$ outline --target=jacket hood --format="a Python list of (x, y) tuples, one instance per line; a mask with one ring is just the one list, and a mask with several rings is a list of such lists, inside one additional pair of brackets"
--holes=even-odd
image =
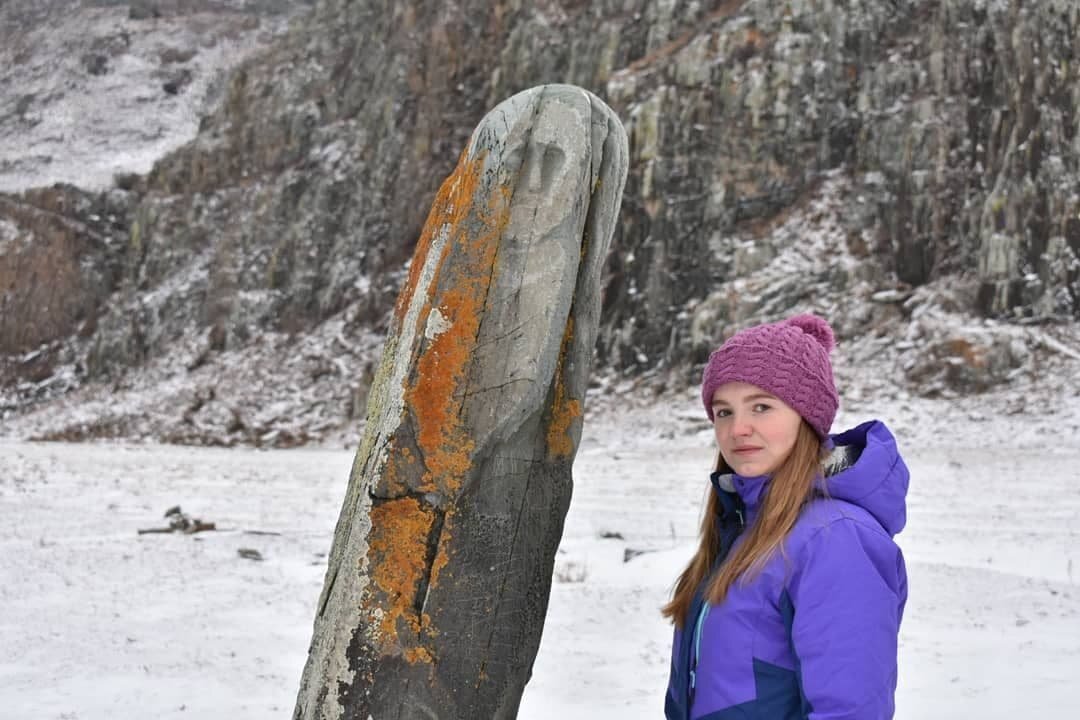
[(843, 433), (831, 436), (836, 447), (851, 447), (859, 453), (853, 464), (817, 483), (832, 497), (860, 506), (872, 514), (890, 535), (897, 535), (906, 525), (906, 496), (909, 485), (909, 471), (898, 451), (895, 438), (881, 421), (869, 421)]
[[(882, 422), (874, 420), (864, 423), (846, 432), (830, 436), (833, 445), (847, 454), (849, 462), (836, 472), (816, 481), (815, 486), (830, 497), (858, 505), (870, 513), (890, 535), (897, 535), (906, 524), (906, 498), (909, 482), (909, 472), (898, 451), (894, 437)], [(722, 478), (714, 472), (713, 485), (719, 488), (729, 483), (746, 505), (752, 517), (763, 499), (771, 476), (744, 477), (736, 474)]]

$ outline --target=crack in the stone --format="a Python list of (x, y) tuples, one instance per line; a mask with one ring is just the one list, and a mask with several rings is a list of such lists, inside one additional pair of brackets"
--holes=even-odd
[(427, 596), (445, 521), (446, 511), (431, 506), (436, 516), (426, 539), (424, 573), (418, 585), (416, 594), (414, 598), (413, 605), (418, 619), (422, 618), (427, 601)]
[[(492, 345), (501, 340), (508, 338), (513, 334), (525, 328), (528, 323), (534, 316), (530, 316), (530, 317), (518, 324), (512, 327), (502, 334), (495, 336), (482, 343), (476, 344), (474, 350), (478, 350)], [(516, 294), (520, 294), (520, 288), (514, 293)]]
[(503, 389), (511, 385), (524, 382), (534, 384), (538, 384), (535, 378), (529, 378), (521, 378), (511, 379), (499, 384), (486, 386), (475, 390), (468, 391), (463, 394), (463, 400), (486, 392)]
[(331, 598), (333, 589), (335, 585), (338, 574), (340, 570), (340, 563), (334, 569), (325, 589), (323, 600), (318, 612), (318, 617), (324, 617)]

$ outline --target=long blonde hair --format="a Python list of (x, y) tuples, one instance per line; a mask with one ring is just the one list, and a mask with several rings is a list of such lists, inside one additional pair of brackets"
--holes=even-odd
[[(813, 496), (814, 480), (821, 474), (824, 448), (816, 432), (804, 420), (800, 425), (794, 446), (788, 456), (773, 475), (760, 511), (754, 523), (746, 530), (747, 536), (740, 546), (728, 555), (706, 589), (707, 600), (714, 605), (722, 602), (733, 583), (740, 578), (747, 581), (760, 571), (772, 553), (782, 549), (782, 542), (793, 527), (803, 507)], [(685, 626), (695, 592), (708, 575), (720, 551), (720, 539), (715, 521), (721, 507), (716, 491), (710, 491), (704, 513), (698, 550), (676, 582), (672, 598), (662, 609), (662, 614), (673, 621), (680, 630)], [(731, 472), (721, 458), (718, 463), (718, 470)]]

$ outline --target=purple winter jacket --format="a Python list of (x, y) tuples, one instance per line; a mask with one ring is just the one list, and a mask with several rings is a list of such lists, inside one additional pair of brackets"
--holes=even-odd
[[(856, 458), (850, 466), (820, 481), (828, 495), (810, 501), (784, 542), (784, 553), (775, 553), (748, 583), (735, 582), (720, 606), (710, 606), (697, 597), (682, 631), (676, 630), (665, 713), (668, 720), (717, 720), (760, 718), (771, 720), (878, 720), (892, 718), (897, 677), (898, 632), (907, 595), (907, 578), (901, 551), (891, 538), (904, 527), (909, 473), (897, 450), (894, 438), (883, 424), (874, 420), (832, 438), (836, 447), (847, 446)], [(735, 492), (723, 491), (715, 474), (714, 481), (724, 511), (718, 519), (724, 554), (739, 543), (742, 523), (753, 524), (770, 478), (729, 476)]]

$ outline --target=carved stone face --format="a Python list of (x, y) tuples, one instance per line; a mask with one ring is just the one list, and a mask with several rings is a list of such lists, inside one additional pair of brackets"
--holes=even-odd
[(540, 114), (533, 119), (533, 129), (526, 148), (525, 159), (519, 175), (517, 192), (524, 190), (528, 193), (548, 197), (567, 194), (577, 189), (576, 183), (567, 186), (567, 164), (566, 147), (573, 138), (566, 132), (568, 128), (580, 126), (577, 114), (572, 107), (559, 102), (545, 104), (542, 108)]
[(541, 92), (519, 95), (496, 108), (484, 121), (469, 152), (473, 154), (486, 153), (489, 196), (476, 202), (509, 203), (507, 220), (500, 235), (473, 367), (484, 371), (470, 380), (470, 398), (466, 406), (478, 441), (491, 434), (499, 435), (518, 426), (531, 407), (535, 409), (549, 386), (559, 360), (560, 346), (572, 302), (581, 258), (584, 229), (592, 187), (590, 170), (601, 148), (591, 147), (591, 104), (587, 95), (579, 90), (548, 88)]

